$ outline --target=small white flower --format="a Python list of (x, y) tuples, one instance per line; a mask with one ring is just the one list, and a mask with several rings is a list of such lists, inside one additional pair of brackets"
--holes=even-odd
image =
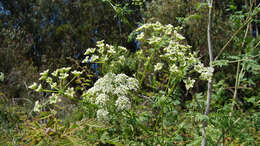
[(53, 89), (57, 88), (57, 83), (55, 81), (54, 83), (50, 83), (51, 89)]
[(37, 89), (35, 89), (36, 92), (40, 92), (43, 91), (42, 85), (40, 83)]
[(116, 106), (118, 110), (129, 110), (131, 108), (131, 104), (129, 100), (126, 96), (119, 96), (115, 103), (115, 107)]
[(51, 84), (53, 81), (53, 79), (51, 77), (47, 77), (46, 80), (47, 83)]
[(195, 81), (194, 79), (190, 79), (190, 77), (186, 80), (184, 80), (185, 86), (188, 91), (190, 88), (193, 88)]
[(37, 83), (34, 82), (34, 83), (27, 88), (34, 90), (38, 87)]
[(170, 68), (170, 72), (176, 73), (177, 71), (178, 73), (178, 68), (174, 63)]
[(136, 40), (143, 40), (144, 38), (144, 32), (141, 32), (141, 33), (137, 35)]
[(119, 61), (120, 63), (125, 62), (125, 57), (123, 55), (119, 57)]
[(157, 37), (153, 36), (154, 37), (150, 38), (148, 43), (151, 44), (156, 44), (160, 42), (162, 38), (161, 37)]
[(87, 95), (94, 95), (96, 91), (95, 89), (95, 85), (94, 87), (91, 87), (91, 88), (86, 91), (88, 92), (84, 92), (86, 96)]
[(114, 94), (119, 95), (117, 96), (123, 95), (127, 95), (129, 88), (127, 86), (121, 85), (115, 88), (117, 89), (114, 90)]
[(4, 73), (0, 72), (0, 81), (3, 82), (5, 77), (4, 78)]
[(211, 67), (208, 67), (204, 68), (204, 69), (201, 73), (200, 79), (201, 78), (203, 80), (208, 80), (212, 78), (214, 70), (215, 69)]
[(126, 83), (128, 76), (122, 73), (117, 75), (116, 74), (115, 83), (120, 84), (126, 84)]
[(101, 121), (108, 121), (109, 119), (109, 112), (107, 110), (103, 109), (99, 109), (97, 112), (97, 119)]
[(86, 56), (84, 60), (83, 59), (82, 63), (87, 63), (89, 60), (89, 56)]
[(119, 50), (125, 51), (126, 53), (127, 49), (124, 47), (120, 46), (118, 46)]
[(55, 71), (51, 73), (54, 77), (57, 77), (59, 72), (59, 69), (55, 70)]
[(181, 40), (186, 39), (184, 37), (175, 30), (174, 33), (174, 35), (177, 40)]
[(74, 98), (75, 92), (73, 87), (69, 88), (65, 91), (65, 93), (64, 94), (72, 98), (73, 96)]
[(105, 94), (101, 94), (96, 98), (95, 103), (96, 104), (102, 106), (102, 107), (106, 105), (106, 104), (109, 99), (107, 95)]
[(84, 54), (84, 55), (88, 55), (94, 53), (96, 49), (97, 48), (88, 48)]
[(163, 26), (160, 25), (155, 27), (154, 28), (155, 31), (159, 31), (163, 30)]
[(171, 24), (167, 24), (169, 25), (166, 25), (166, 28), (165, 32), (168, 36), (169, 35), (172, 33), (173, 27)]
[(98, 49), (98, 51), (100, 54), (104, 54), (105, 49), (106, 48), (102, 47)]
[(97, 41), (97, 45), (96, 46), (100, 48), (103, 48), (105, 46), (104, 41), (105, 40), (100, 40), (102, 41)]
[(61, 100), (56, 94), (52, 93), (52, 94), (49, 98), (49, 102), (50, 104), (54, 104), (61, 101)]
[(69, 75), (70, 74), (66, 73), (61, 72), (59, 76), (59, 79), (63, 79), (62, 80), (67, 78)]
[(204, 69), (204, 65), (201, 63), (199, 63), (194, 66), (194, 70), (199, 73), (202, 73)]
[(116, 52), (114, 48), (110, 46), (108, 51), (107, 52), (111, 54), (116, 54)]
[(92, 55), (91, 57), (91, 61), (92, 63), (99, 59), (99, 56), (95, 55)]
[(44, 72), (40, 73), (41, 76), (39, 80), (44, 80), (48, 77), (49, 69), (45, 70)]
[(71, 67), (63, 67), (61, 70), (61, 72), (69, 72), (71, 69)]
[(41, 106), (39, 103), (39, 101), (36, 101), (35, 104), (33, 111), (36, 112), (40, 112)]
[(158, 71), (162, 69), (164, 64), (162, 63), (157, 63), (154, 67), (154, 71)]
[(127, 85), (130, 91), (131, 90), (137, 91), (137, 90), (139, 87), (139, 81), (137, 79), (133, 78), (128, 78), (127, 81)]
[(75, 76), (80, 76), (83, 72), (75, 70), (71, 72), (73, 73), (72, 74)]
[(103, 78), (98, 79), (94, 85), (94, 89), (93, 87), (94, 91), (93, 92), (95, 93), (100, 92), (108, 94), (113, 92), (114, 91), (114, 87), (112, 83), (115, 78), (115, 74), (111, 73), (106, 74)]

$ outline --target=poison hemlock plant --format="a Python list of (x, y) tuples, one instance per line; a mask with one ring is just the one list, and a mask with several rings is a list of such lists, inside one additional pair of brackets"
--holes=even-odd
[[(169, 25), (163, 25), (158, 22), (141, 25), (135, 32), (138, 33), (137, 40), (141, 42), (142, 48), (134, 54), (138, 62), (138, 69), (134, 75), (136, 77), (130, 77), (122, 73), (115, 73), (120, 65), (128, 59), (129, 53), (125, 47), (105, 44), (103, 40), (97, 42), (97, 48), (88, 48), (85, 53), (86, 56), (82, 62), (85, 63), (97, 63), (101, 64), (101, 72), (105, 75), (98, 79), (90, 89), (82, 89), (82, 95), (77, 95), (83, 98), (82, 103), (89, 103), (84, 105), (84, 109), (88, 110), (94, 106), (95, 118), (99, 121), (114, 127), (115, 126), (114, 130), (121, 130), (126, 134), (122, 137), (128, 137), (127, 135), (136, 133), (138, 127), (149, 133), (150, 129), (154, 129), (153, 134), (160, 133), (160, 140), (154, 136), (149, 144), (154, 144), (159, 143), (164, 144), (169, 143), (178, 137), (178, 134), (168, 134), (164, 135), (164, 131), (170, 130), (164, 125), (171, 125), (168, 121), (173, 119), (168, 112), (175, 114), (178, 110), (179, 100), (172, 100), (169, 96), (174, 96), (176, 89), (179, 89), (179, 83), (183, 81), (187, 90), (192, 89), (197, 79), (194, 73), (198, 74), (202, 80), (207, 80), (211, 78), (213, 72), (212, 68), (203, 66), (196, 53), (192, 53), (191, 46), (185, 44), (185, 38), (178, 32), (182, 28)], [(37, 92), (45, 92), (50, 94), (48, 101), (42, 102), (36, 101), (34, 111), (40, 112), (42, 107), (49, 105), (53, 105), (61, 101), (61, 97), (65, 97), (73, 100), (76, 96), (76, 92), (74, 88), (69, 85), (83, 73), (80, 71), (72, 71), (70, 67), (58, 69), (50, 74), (48, 69), (41, 74), (40, 80), (45, 81), (50, 87), (50, 89), (44, 89), (42, 84), (34, 84), (29, 87)], [(147, 107), (149, 109), (161, 113), (157, 115), (153, 115), (145, 118), (156, 118), (154, 127), (146, 128), (145, 127), (152, 124), (152, 122), (144, 122), (148, 125), (143, 125), (141, 117), (150, 111), (137, 112), (140, 103), (144, 94), (149, 94), (152, 96), (150, 100), (155, 100), (154, 104)], [(160, 92), (142, 91), (141, 94), (135, 94), (139, 90), (152, 83), (156, 86), (163, 85)], [(133, 127), (131, 130), (126, 127), (120, 129), (117, 125), (113, 125), (114, 122), (124, 126), (130, 122)], [(155, 74), (158, 74), (166, 79), (166, 83), (159, 78), (155, 77), (151, 83), (148, 79)], [(115, 136), (117, 136), (106, 130), (105, 131), (110, 133)], [(167, 139), (169, 142), (162, 142)], [(141, 71), (142, 73), (137, 72)]]
[(141, 42), (143, 48), (137, 52), (138, 59), (142, 60), (145, 63), (138, 69), (143, 71), (140, 74), (140, 84), (143, 85), (145, 81), (145, 77), (149, 76), (148, 73), (152, 74), (157, 73), (163, 75), (167, 75), (168, 84), (166, 84), (169, 89), (168, 94), (172, 93), (174, 88), (179, 82), (183, 80), (186, 86), (187, 90), (193, 87), (196, 78), (191, 75), (194, 71), (200, 74), (200, 78), (203, 80), (207, 80), (211, 78), (213, 72), (213, 68), (209, 67), (205, 67), (198, 58), (196, 53), (192, 53), (191, 46), (185, 44), (185, 38), (178, 32), (182, 29), (179, 27), (174, 27), (170, 24), (166, 25), (157, 22), (153, 23), (144, 24), (135, 30), (139, 33), (136, 39)]

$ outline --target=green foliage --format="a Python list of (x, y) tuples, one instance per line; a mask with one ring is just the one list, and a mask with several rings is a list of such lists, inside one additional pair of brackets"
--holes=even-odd
[[(188, 1), (154, 0), (150, 2), (137, 0), (129, 2), (125, 1), (119, 4), (117, 0), (95, 1), (20, 1), (16, 11), (15, 6), (15, 0), (9, 2), (3, 1), (5, 8), (11, 11), (11, 16), (6, 15), (14, 21), (5, 21), (14, 26), (20, 17), (28, 21), (19, 29), (7, 27), (1, 28), (1, 35), (5, 36), (0, 47), (0, 67), (4, 75), (0, 73), (0, 118), (1, 126), (0, 145), (191, 145), (200, 145), (202, 138), (202, 131), (203, 123), (207, 120), (207, 145), (258, 145), (260, 118), (258, 110), (260, 106), (259, 75), (260, 71), (259, 58), (259, 38), (251, 37), (249, 24), (254, 22), (260, 8), (246, 7), (239, 11), (239, 6), (233, 0), (229, 6), (219, 7), (230, 2), (224, 1), (214, 3), (212, 36), (214, 41), (213, 45), (217, 58), (214, 62), (214, 77), (212, 68), (207, 67), (206, 22), (208, 7), (206, 3), (198, 1)], [(14, 58), (25, 58), (25, 54), (37, 43), (42, 48), (46, 49), (43, 54), (48, 54), (43, 60), (48, 60), (40, 70), (47, 69), (38, 75), (35, 67), (33, 67), (30, 59), (22, 63)], [(128, 32), (132, 31), (134, 22), (130, 22), (133, 7), (143, 7), (142, 13), (147, 23), (141, 25), (128, 36)], [(213, 78), (213, 86), (210, 112), (208, 116), (204, 114), (206, 103), (206, 80)], [(141, 49), (131, 52), (121, 46), (127, 38), (138, 41)], [(17, 90), (13, 90), (14, 94), (10, 94), (6, 84), (25, 85), (27, 95)], [(53, 11), (60, 15), (61, 24), (52, 23), (36, 23), (42, 20), (51, 21)], [(79, 50), (85, 50), (84, 57), (77, 60), (72, 56)], [(95, 48), (91, 42), (92, 31), (98, 29), (99, 33), (94, 36), (97, 41)], [(98, 64), (98, 75), (94, 76), (90, 67), (94, 64)], [(69, 61), (76, 63), (68, 67), (53, 69)], [(12, 67), (7, 67), (10, 59), (17, 63)], [(37, 42), (37, 34), (43, 38), (45, 43)], [(117, 29), (117, 19), (121, 20), (124, 24)], [(32, 6), (35, 10), (31, 12), (22, 9)], [(28, 88), (26, 83), (35, 81)], [(5, 56), (3, 52), (8, 52), (12, 52)], [(26, 88), (33, 89), (36, 93), (32, 92)], [(29, 28), (37, 31), (32, 33)], [(103, 39), (111, 44), (105, 44)], [(15, 69), (23, 71), (17, 73)], [(18, 94), (22, 98), (15, 98)], [(37, 16), (31, 15), (37, 12)], [(231, 40), (226, 43), (228, 37)], [(172, 27), (180, 25), (183, 27)]]

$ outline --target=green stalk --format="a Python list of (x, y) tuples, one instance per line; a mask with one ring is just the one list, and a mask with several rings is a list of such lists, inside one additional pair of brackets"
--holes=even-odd
[(161, 117), (161, 135), (164, 142), (164, 134), (163, 136), (164, 132), (164, 122), (163, 124), (164, 120), (164, 106), (165, 102), (164, 104), (163, 102), (162, 107), (160, 114), (162, 115), (160, 115)]
[(71, 82), (77, 77), (75, 75), (65, 86), (63, 89), (66, 89)]
[(166, 88), (168, 89), (171, 81), (172, 79), (172, 73), (171, 71), (170, 75)]
[(175, 80), (173, 85), (169, 91), (168, 94), (169, 97), (173, 92), (176, 86), (179, 81), (178, 79), (176, 80)]
[(58, 91), (51, 90), (43, 89), (42, 92), (54, 93), (58, 93)]
[(142, 87), (145, 76), (148, 69), (148, 67), (151, 61), (154, 56), (156, 51), (158, 48), (159, 47), (155, 47), (151, 55), (148, 59), (145, 64), (145, 68), (143, 73), (142, 76), (140, 83), (140, 87)]
[[(242, 66), (241, 72), (240, 69), (241, 61), (238, 61), (237, 66), (236, 77), (235, 86), (235, 90), (233, 96), (232, 106), (231, 108), (230, 117), (231, 117), (234, 110), (235, 104), (237, 99), (237, 95), (238, 87), (240, 83), (240, 80), (242, 72), (244, 68)], [(241, 47), (243, 48), (245, 43), (246, 37), (248, 33), (250, 25), (250, 22), (247, 26), (247, 27), (243, 40), (242, 45)], [(241, 55), (241, 51), (240, 49), (239, 55)], [(251, 12), (251, 8), (250, 7), (249, 13)], [(251, 18), (246, 18), (249, 19)]]

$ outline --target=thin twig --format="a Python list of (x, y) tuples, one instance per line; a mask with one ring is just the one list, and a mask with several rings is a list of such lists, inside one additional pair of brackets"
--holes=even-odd
[[(260, 56), (260, 54), (253, 56), (247, 59), (243, 59), (232, 61), (228, 61), (228, 63), (236, 63), (240, 61), (242, 62), (245, 61), (249, 61), (249, 59), (253, 59)], [(259, 42), (258, 46), (260, 44), (260, 40)]]
[(217, 146), (224, 135), (237, 123), (241, 118), (239, 117), (235, 122), (226, 129), (218, 139), (215, 145), (216, 146)]
[[(244, 65), (241, 69), (240, 71), (240, 66), (241, 62), (239, 61), (238, 61), (236, 74), (235, 89), (233, 96), (232, 106), (231, 108), (230, 117), (231, 117), (234, 110), (235, 105), (237, 98), (238, 86), (240, 85), (240, 81), (244, 67)], [(247, 37), (250, 26), (250, 22), (247, 26), (247, 28), (243, 38), (243, 40), (241, 48), (243, 48), (245, 44), (246, 37)], [(252, 10), (252, 3), (249, 10), (249, 13), (250, 14)], [(246, 20), (250, 20), (248, 19), (253, 18), (249, 15), (248, 16)], [(240, 49), (239, 55), (241, 55), (241, 51)]]
[[(216, 56), (214, 60), (217, 60), (223, 52), (231, 42), (238, 33), (246, 26), (253, 21), (252, 15), (249, 19), (247, 19), (245, 23), (236, 31), (228, 41), (221, 49), (217, 56)], [(255, 8), (255, 9), (260, 7), (260, 2)], [(250, 16), (249, 14), (248, 16)]]
[(247, 24), (252, 22), (254, 20), (251, 18), (243, 24), (232, 36), (228, 41), (223, 47), (215, 58), (214, 60), (217, 60), (220, 56), (222, 53), (227, 47), (238, 33), (246, 26), (247, 26)]

